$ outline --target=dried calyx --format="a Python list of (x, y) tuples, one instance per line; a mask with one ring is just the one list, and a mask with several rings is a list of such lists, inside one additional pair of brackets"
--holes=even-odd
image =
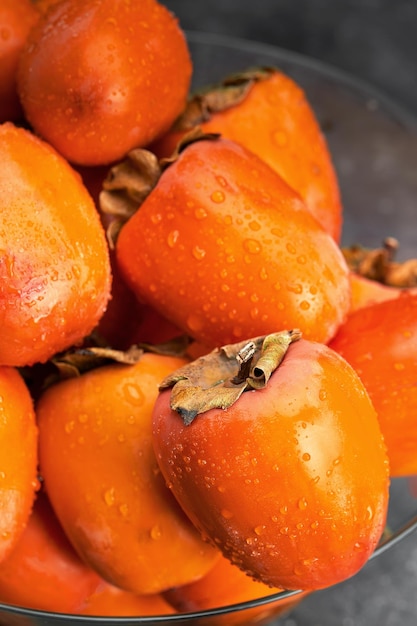
[(99, 202), (102, 213), (112, 218), (107, 231), (107, 236), (110, 246), (113, 247), (122, 226), (140, 207), (149, 194), (157, 184), (163, 171), (178, 158), (179, 154), (190, 144), (202, 140), (216, 140), (220, 135), (216, 133), (205, 133), (198, 127), (189, 132), (181, 139), (170, 157), (159, 160), (157, 156), (149, 150), (138, 148), (130, 151), (122, 161), (112, 166), (103, 182), (103, 188), (99, 196)]
[(403, 288), (413, 287), (417, 286), (417, 259), (410, 259), (403, 262), (396, 262), (394, 259), (399, 247), (398, 241), (392, 237), (388, 237), (384, 240), (382, 248), (372, 249), (368, 249), (359, 245), (343, 248), (343, 253), (351, 271), (361, 276), (388, 286)]
[(184, 111), (173, 126), (173, 131), (183, 132), (191, 129), (209, 120), (213, 114), (226, 110), (237, 105), (244, 100), (254, 84), (269, 77), (273, 73), (278, 69), (266, 66), (253, 68), (228, 76), (216, 85), (211, 85), (194, 93), (188, 102)]
[(214, 408), (227, 409), (246, 391), (263, 389), (267, 384), (272, 374), (281, 363), (291, 343), (300, 339), (301, 333), (297, 328), (254, 338), (246, 341), (217, 348), (208, 354), (184, 366), (164, 379), (160, 386), (161, 390), (171, 388), (171, 408), (179, 413), (185, 425), (189, 425), (197, 415)]

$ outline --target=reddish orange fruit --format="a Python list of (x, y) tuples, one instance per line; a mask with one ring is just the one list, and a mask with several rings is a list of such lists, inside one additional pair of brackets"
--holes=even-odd
[(70, 161), (87, 165), (109, 163), (124, 156), (133, 147), (145, 145), (167, 130), (184, 107), (189, 89), (192, 66), (186, 39), (174, 15), (164, 6), (155, 0), (142, 0), (138, 2), (126, 2), (122, 0), (63, 0), (51, 6), (40, 18), (21, 54), (18, 79), (20, 97), (26, 116), (33, 128)]
[(0, 524), (0, 562), (4, 560), (16, 546), (25, 528), (29, 518), (38, 486), (37, 473), (38, 453), (37, 455), (38, 434), (32, 400), (27, 387), (16, 369), (0, 365)]
[(0, 601), (6, 603), (34, 609), (67, 613), (77, 612), (87, 599), (102, 583), (100, 577), (79, 558), (64, 533), (44, 493), (40, 493), (37, 498), (26, 527), (13, 551), (1, 565), (0, 572)]
[(346, 263), (336, 242), (318, 223), (299, 196), (281, 177), (257, 156), (231, 140), (220, 138), (198, 140), (186, 146), (175, 161), (165, 169), (138, 211), (123, 225), (116, 243), (116, 258), (123, 277), (139, 299), (148, 303), (185, 332), (207, 346), (217, 346), (287, 328), (300, 328), (307, 338), (327, 342), (345, 317), (350, 305), (350, 287)]
[[(216, 350), (210, 368), (199, 360), (177, 372), (164, 381), (153, 411), (154, 448), (161, 470), (181, 506), (197, 527), (235, 564), (255, 579), (277, 588), (312, 590), (335, 584), (352, 576), (365, 564), (375, 549), (385, 526), (389, 493), (388, 458), (376, 412), (360, 378), (345, 359), (325, 345), (301, 339), (290, 344), (277, 368), (270, 373), (269, 365), (279, 344), (269, 337), (267, 345), (274, 350), (263, 352), (253, 363), (244, 361), (245, 349), (236, 353), (244, 366), (241, 372), (219, 368), (231, 351)], [(231, 393), (238, 398), (231, 404), (226, 402)], [(250, 349), (250, 341), (239, 344)]]
[(38, 18), (38, 14), (30, 0), (2, 0), (0, 4), (0, 122), (21, 120), (23, 113), (17, 90), (17, 70), (20, 54), (30, 30)]
[(207, 132), (218, 132), (244, 146), (259, 156), (281, 175), (284, 180), (299, 193), (312, 213), (337, 242), (340, 238), (342, 221), (342, 206), (338, 181), (326, 140), (313, 110), (302, 88), (291, 78), (275, 68), (262, 68), (226, 78), (219, 86), (207, 89), (191, 98), (185, 111), (174, 125), (173, 129), (151, 147), (160, 158), (170, 156), (181, 136), (197, 125)]
[(78, 175), (53, 148), (28, 131), (7, 123), (0, 126), (0, 251), (0, 364), (23, 366), (46, 360), (56, 353), (83, 339), (94, 327), (104, 313), (110, 295), (111, 275), (108, 248), (103, 227), (92, 199)]
[(132, 616), (151, 616), (170, 615), (176, 613), (175, 609), (159, 594), (154, 594), (140, 595), (121, 589), (104, 581), (101, 585), (88, 599), (83, 608), (77, 612), (82, 615), (123, 617)]
[(40, 398), (37, 404), (40, 438), (40, 468), (51, 503), (68, 536), (80, 555), (106, 580), (114, 585), (139, 594), (157, 593), (173, 585), (186, 583), (205, 574), (218, 557), (218, 551), (204, 541), (183, 512), (167, 487), (158, 467), (152, 447), (151, 414), (160, 379), (186, 361), (182, 359), (146, 353), (135, 365), (107, 365), (49, 387)]

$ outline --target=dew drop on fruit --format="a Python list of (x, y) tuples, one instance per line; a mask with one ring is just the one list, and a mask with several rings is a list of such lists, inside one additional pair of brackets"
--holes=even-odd
[(213, 202), (219, 204), (224, 202), (225, 198), (225, 194), (221, 190), (217, 190), (213, 192), (210, 197)]
[(208, 215), (206, 210), (202, 207), (195, 208), (194, 215), (197, 220), (202, 220), (206, 218), (207, 216)]
[(103, 497), (104, 500), (107, 506), (111, 506), (114, 505), (115, 501), (115, 491), (114, 487), (111, 487), (104, 492)]
[(261, 252), (262, 248), (261, 244), (256, 240), (252, 239), (247, 239), (243, 241), (243, 246), (246, 252), (250, 254), (258, 254)]
[(221, 512), (222, 517), (225, 519), (229, 519), (233, 518), (233, 514), (230, 510), (226, 509), (222, 509)]
[(141, 406), (145, 400), (144, 395), (142, 391), (138, 385), (131, 383), (126, 383), (122, 389), (124, 397), (126, 401), (135, 406)]
[(174, 248), (178, 240), (179, 236), (179, 231), (177, 230), (173, 230), (172, 232), (171, 230), (167, 237), (167, 243), (170, 248)]
[(154, 525), (151, 529), (150, 531), (150, 535), (151, 539), (155, 540), (159, 540), (161, 537), (162, 536), (162, 532), (159, 526), (158, 525)]
[(305, 497), (303, 497), (299, 499), (298, 503), (298, 507), (300, 510), (304, 510), (307, 508), (308, 504), (308, 503)]

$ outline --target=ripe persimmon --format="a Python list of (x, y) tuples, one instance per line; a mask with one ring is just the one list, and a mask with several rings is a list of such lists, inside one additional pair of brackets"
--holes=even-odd
[(48, 387), (37, 403), (40, 447), (40, 469), (51, 503), (69, 538), (81, 556), (106, 580), (114, 585), (139, 594), (157, 593), (169, 587), (191, 581), (205, 574), (218, 557), (218, 551), (204, 541), (180, 508), (161, 475), (152, 447), (151, 414), (161, 378), (186, 361), (182, 359), (147, 353), (133, 365), (106, 365)]
[(278, 588), (312, 590), (335, 584), (352, 576), (364, 565), (377, 546), (385, 526), (389, 494), (389, 469), (387, 453), (376, 412), (360, 378), (346, 360), (326, 345), (302, 339), (295, 330), (245, 341), (219, 349), (173, 373), (163, 383), (153, 411), (153, 432), (155, 453), (162, 472), (181, 506), (195, 524), (229, 560), (255, 579)]
[(30, 0), (2, 0), (0, 4), (0, 123), (7, 121), (18, 121), (24, 116), (17, 90), (17, 70), (20, 54), (29, 33), (38, 18), (38, 13)]
[(39, 486), (37, 475), (38, 453), (37, 455), (38, 433), (32, 399), (28, 389), (18, 370), (10, 367), (0, 366), (0, 522), (0, 563), (10, 554), (17, 544), (27, 524), (32, 508), (36, 492)]
[(391, 476), (403, 476), (417, 474), (417, 424), (415, 418), (417, 407), (417, 387), (416, 382), (417, 360), (417, 294), (405, 291), (393, 298), (365, 306), (350, 314), (330, 343), (331, 347), (343, 356), (359, 374), (375, 407), (388, 451)]
[(37, 497), (27, 524), (17, 544), (7, 558), (0, 565), (0, 601), (28, 608), (66, 613), (77, 612), (96, 589), (103, 584), (98, 574), (82, 561), (73, 549), (55, 515), (45, 494), (41, 492)]
[[(208, 573), (200, 579), (181, 587), (177, 587), (164, 592), (163, 596), (180, 612), (201, 611), (246, 602), (279, 593), (280, 589), (272, 588), (250, 577), (222, 555)], [(288, 612), (298, 604), (308, 594), (303, 592), (272, 601), (266, 605), (262, 604), (235, 613), (217, 617), (216, 625), (221, 624), (237, 626), (247, 624), (249, 619), (256, 623), (261, 620), (277, 618), (278, 616)]]
[(181, 137), (197, 125), (206, 133), (217, 132), (250, 149), (277, 171), (287, 183), (299, 193), (315, 217), (336, 241), (340, 240), (342, 221), (342, 205), (337, 177), (325, 136), (305, 92), (295, 80), (276, 68), (269, 67), (249, 70), (226, 78), (219, 84), (195, 93), (189, 101), (185, 110), (171, 130), (150, 148), (160, 157), (169, 157)]
[(83, 339), (95, 326), (104, 312), (110, 295), (111, 273), (107, 240), (95, 206), (79, 175), (71, 167), (52, 147), (27, 130), (7, 123), (0, 126), (0, 269), (0, 364), (23, 366), (46, 360), (56, 353)]
[(192, 66), (187, 42), (175, 16), (163, 5), (156, 0), (142, 0), (138, 3), (119, 0), (62, 0), (48, 8), (36, 24), (21, 55), (18, 76), (18, 89), (25, 114), (34, 129), (71, 162), (88, 165), (106, 164), (120, 158), (134, 147), (147, 144), (168, 129), (185, 105), (191, 78)]
[(286, 328), (299, 327), (307, 338), (325, 342), (329, 340), (345, 317), (350, 305), (350, 288), (347, 265), (337, 244), (312, 215), (299, 195), (278, 174), (256, 155), (233, 141), (221, 137), (203, 136), (183, 148), (176, 160), (166, 167), (138, 210), (122, 226), (116, 242), (116, 258), (122, 275), (137, 297), (152, 306), (185, 332), (203, 344), (213, 347)]
[(152, 594), (140, 595), (121, 589), (104, 581), (99, 587), (87, 600), (85, 604), (78, 613), (83, 615), (100, 616), (114, 616), (118, 617), (135, 616), (143, 616), (170, 615), (176, 613), (175, 609), (172, 606), (161, 594)]

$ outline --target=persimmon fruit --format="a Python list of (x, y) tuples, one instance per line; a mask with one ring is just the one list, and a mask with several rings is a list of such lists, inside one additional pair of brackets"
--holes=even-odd
[(81, 560), (68, 540), (51, 507), (46, 494), (41, 492), (37, 497), (27, 524), (17, 544), (7, 558), (1, 563), (0, 574), (0, 602), (34, 609), (64, 613), (78, 612), (90, 596), (103, 583), (99, 575)]
[[(360, 378), (345, 359), (325, 345), (300, 338), (290, 343), (280, 363), (260, 389), (256, 385), (263, 375), (262, 356), (252, 365), (249, 388), (247, 374), (226, 377), (218, 366), (230, 354), (230, 348), (213, 350), (213, 363), (208, 367), (198, 360), (170, 376), (163, 383), (153, 411), (153, 431), (155, 452), (163, 475), (184, 510), (200, 531), (206, 534), (228, 559), (255, 579), (278, 588), (312, 590), (335, 584), (352, 576), (365, 564), (380, 540), (386, 521), (389, 479), (388, 457), (375, 410)], [(224, 403), (235, 392), (239, 395), (234, 402)]]
[(340, 240), (343, 212), (338, 180), (324, 133), (304, 91), (293, 78), (276, 68), (270, 67), (266, 68), (260, 67), (229, 76), (217, 85), (207, 87), (193, 94), (185, 110), (169, 131), (150, 147), (161, 158), (170, 157), (181, 137), (197, 125), (206, 133), (218, 133), (237, 142), (255, 153), (277, 171), (288, 184), (299, 193), (315, 217), (336, 241)]
[(0, 564), (4, 561), (16, 546), (27, 524), (39, 485), (37, 473), (38, 457), (38, 432), (36, 424), (33, 402), (28, 389), (20, 373), (14, 368), (0, 365), (0, 525)]
[(347, 319), (329, 345), (347, 360), (360, 376), (376, 409), (388, 452), (391, 477), (417, 474), (417, 427), (414, 417), (417, 404), (417, 388), (415, 378), (417, 363), (417, 294), (405, 292), (394, 298), (363, 307), (349, 315)]
[(168, 129), (185, 105), (191, 78), (192, 64), (185, 36), (176, 18), (166, 7), (155, 0), (142, 0), (138, 2), (126, 2), (122, 0), (61, 0), (48, 8), (36, 23), (20, 56), (18, 76), (18, 89), (25, 115), (34, 129), (71, 162), (86, 165), (106, 164), (121, 158), (132, 148), (147, 144)]
[(31, 0), (2, 0), (0, 6), (0, 123), (8, 121), (16, 122), (23, 120), (23, 112), (17, 90), (17, 71), (20, 55), (29, 33), (38, 18), (38, 14)]
[(180, 508), (161, 475), (152, 447), (151, 411), (158, 392), (158, 383), (164, 376), (184, 363), (184, 359), (146, 353), (133, 365), (116, 364), (103, 366), (49, 387), (36, 403), (39, 428), (40, 469), (50, 501), (66, 533), (80, 555), (108, 582), (123, 589), (139, 594), (157, 593), (171, 586), (191, 581), (204, 574), (218, 557), (217, 550), (205, 542)]
[(346, 315), (350, 305), (350, 289), (347, 266), (339, 248), (333, 239), (319, 224), (298, 194), (273, 170), (257, 156), (231, 140), (206, 136), (185, 146), (176, 159), (163, 170), (158, 180), (137, 211), (122, 226), (116, 241), (116, 258), (122, 275), (137, 297), (152, 306), (186, 333), (205, 345), (213, 347), (286, 328), (297, 327), (310, 339), (326, 342), (333, 336)]
[(47, 360), (57, 353), (80, 341), (91, 332), (105, 311), (110, 296), (111, 273), (107, 241), (94, 203), (76, 171), (50, 145), (36, 137), (33, 133), (10, 123), (0, 125), (0, 158), (2, 165), (0, 173), (0, 322), (2, 330), (0, 337), (0, 365), (24, 366)]

